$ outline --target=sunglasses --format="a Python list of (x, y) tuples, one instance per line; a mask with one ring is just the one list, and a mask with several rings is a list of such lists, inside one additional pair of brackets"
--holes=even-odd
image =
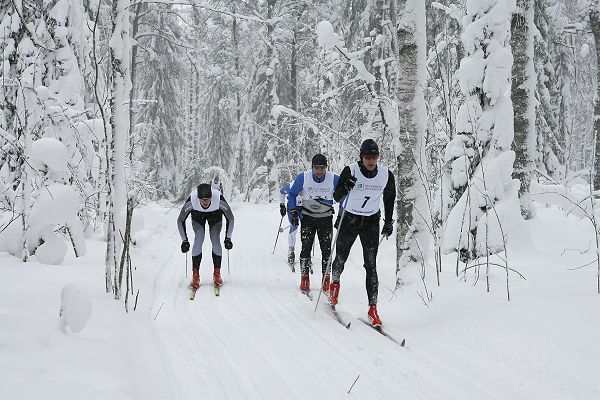
[(326, 169), (327, 167), (328, 166), (320, 165), (315, 165), (311, 168), (316, 169)]
[(363, 155), (363, 157), (367, 160), (375, 160), (379, 158), (379, 155)]

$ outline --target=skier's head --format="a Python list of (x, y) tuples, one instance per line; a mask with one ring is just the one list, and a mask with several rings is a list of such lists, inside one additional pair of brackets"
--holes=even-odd
[(327, 160), (325, 156), (322, 154), (318, 153), (313, 156), (312, 161), (311, 163), (313, 172), (316, 176), (320, 178), (321, 177), (325, 174), (327, 167)]
[(204, 183), (197, 186), (197, 195), (200, 200), (200, 203), (202, 207), (207, 208), (210, 204), (212, 196), (212, 192), (211, 185), (209, 184)]
[(367, 170), (371, 171), (375, 169), (379, 156), (379, 148), (376, 142), (372, 139), (365, 139), (361, 145), (360, 150), (360, 158), (363, 164)]

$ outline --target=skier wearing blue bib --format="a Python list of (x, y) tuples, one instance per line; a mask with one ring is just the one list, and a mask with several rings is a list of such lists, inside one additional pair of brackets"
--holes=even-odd
[(376, 260), (379, 242), (380, 201), (383, 197), (385, 219), (381, 234), (387, 237), (393, 233), (393, 222), (392, 218), (396, 194), (395, 181), (393, 174), (385, 167), (378, 163), (379, 155), (379, 149), (377, 143), (371, 139), (366, 139), (360, 147), (360, 161), (352, 163), (343, 169), (333, 195), (335, 201), (340, 201), (347, 196), (342, 205), (346, 210), (339, 227), (339, 231), (336, 243), (336, 255), (332, 265), (332, 280), (329, 292), (329, 304), (337, 305), (340, 288), (340, 278), (352, 246), (358, 235), (360, 239), (363, 250), (364, 267), (366, 271), (366, 287), (369, 304), (368, 316), (373, 326), (381, 326), (382, 322), (377, 313), (378, 281), (376, 266)]
[[(327, 158), (322, 154), (316, 154), (311, 161), (312, 169), (299, 174), (296, 178), (288, 194), (288, 209), (292, 226), (301, 223), (301, 239), (302, 247), (300, 255), (301, 278), (300, 289), (307, 293), (310, 289), (309, 271), (311, 266), (311, 252), (316, 234), (318, 236), (322, 257), (322, 273), (325, 275), (328, 260), (331, 254), (331, 246), (333, 227), (333, 191), (339, 180), (339, 176), (327, 170)], [(324, 279), (323, 287), (326, 292), (329, 287), (329, 274)], [(295, 207), (298, 195), (303, 199), (301, 208)]]

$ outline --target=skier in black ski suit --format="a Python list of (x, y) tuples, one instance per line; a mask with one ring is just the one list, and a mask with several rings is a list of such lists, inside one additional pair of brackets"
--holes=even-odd
[[(327, 170), (327, 158), (322, 154), (315, 154), (311, 160), (312, 169), (301, 173), (297, 176), (288, 193), (288, 208), (291, 225), (297, 225), (301, 222), (301, 239), (302, 247), (300, 255), (301, 278), (300, 289), (304, 292), (308, 292), (310, 288), (309, 271), (312, 265), (311, 252), (316, 234), (318, 236), (322, 257), (322, 278), (324, 292), (329, 289), (329, 275), (325, 275), (327, 265), (331, 252), (333, 208), (333, 191), (339, 180), (339, 176)], [(298, 195), (303, 199), (301, 209), (296, 208)]]
[(217, 287), (221, 286), (223, 282), (220, 273), (222, 257), (222, 250), (220, 242), (220, 234), (222, 227), (222, 215), (226, 217), (226, 230), (224, 243), (225, 249), (230, 250), (233, 246), (231, 239), (234, 226), (234, 217), (229, 205), (219, 191), (211, 188), (211, 184), (201, 184), (192, 191), (182, 208), (177, 221), (178, 229), (182, 240), (181, 251), (186, 254), (190, 249), (185, 222), (190, 213), (192, 217), (192, 226), (195, 236), (192, 251), (192, 265), (193, 275), (190, 287), (195, 290), (199, 287), (199, 270), (202, 257), (202, 247), (205, 235), (205, 223), (208, 222), (210, 239), (212, 244), (212, 256), (214, 268), (213, 277), (213, 284)]
[(366, 271), (366, 287), (369, 304), (368, 316), (373, 326), (381, 326), (382, 322), (377, 313), (378, 281), (376, 263), (379, 241), (380, 200), (383, 196), (385, 218), (381, 234), (387, 237), (391, 235), (393, 230), (393, 222), (392, 218), (396, 193), (394, 175), (385, 167), (378, 164), (379, 150), (377, 143), (371, 139), (366, 139), (360, 147), (360, 161), (350, 164), (343, 169), (333, 195), (335, 201), (340, 201), (344, 198), (342, 205), (346, 211), (340, 223), (336, 246), (336, 256), (332, 265), (332, 274), (329, 295), (329, 301), (331, 305), (337, 305), (340, 286), (340, 277), (352, 246), (358, 235), (360, 239), (363, 250), (364, 267)]

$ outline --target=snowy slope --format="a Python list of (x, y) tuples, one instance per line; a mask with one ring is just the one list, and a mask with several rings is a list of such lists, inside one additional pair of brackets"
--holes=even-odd
[[(360, 249), (357, 242), (342, 276), (339, 311), (352, 325), (349, 331), (337, 323), (322, 305), (314, 314), (318, 287), (320, 252), (316, 250), (311, 284), (315, 302), (298, 292), (299, 275), (291, 273), (285, 262), (287, 234), (281, 233), (275, 255), (271, 254), (279, 220), (277, 205), (233, 204), (236, 221), (228, 275), (226, 257), (223, 266), (224, 285), (220, 297), (214, 296), (210, 282), (212, 271), (210, 256), (205, 256), (201, 268), (201, 285), (194, 302), (188, 300), (185, 256), (180, 253), (175, 221), (178, 210), (152, 205), (136, 212), (143, 218), (134, 237), (138, 240), (134, 255), (136, 289), (140, 289), (137, 311), (124, 314), (122, 304), (103, 293), (103, 242), (89, 241), (90, 254), (62, 266), (23, 265), (7, 255), (0, 255), (0, 398), (22, 399), (46, 398), (191, 399), (367, 398), (392, 399), (600, 399), (600, 351), (597, 338), (600, 328), (594, 266), (572, 271), (566, 268), (582, 265), (593, 258), (593, 254), (563, 248), (588, 250), (591, 228), (575, 217), (565, 217), (558, 209), (539, 209), (538, 218), (529, 224), (536, 249), (510, 256), (511, 266), (526, 276), (524, 281), (511, 274), (511, 301), (507, 303), (503, 269), (492, 270), (491, 293), (486, 293), (483, 269), (478, 284), (473, 286), (474, 270), (467, 271), (466, 282), (456, 277), (453, 257), (445, 257), (440, 287), (436, 286), (435, 271), (428, 266), (425, 278), (434, 298), (426, 307), (418, 294), (424, 290), (417, 270), (405, 271), (406, 285), (394, 293), (394, 242), (383, 242), (378, 262), (380, 277), (380, 314), (389, 333), (407, 339), (406, 349), (395, 345), (355, 319), (366, 316), (367, 305)], [(61, 287), (72, 281), (85, 284), (93, 297), (93, 317), (81, 333), (63, 335), (57, 324)], [(211, 254), (207, 242), (204, 254)]]

